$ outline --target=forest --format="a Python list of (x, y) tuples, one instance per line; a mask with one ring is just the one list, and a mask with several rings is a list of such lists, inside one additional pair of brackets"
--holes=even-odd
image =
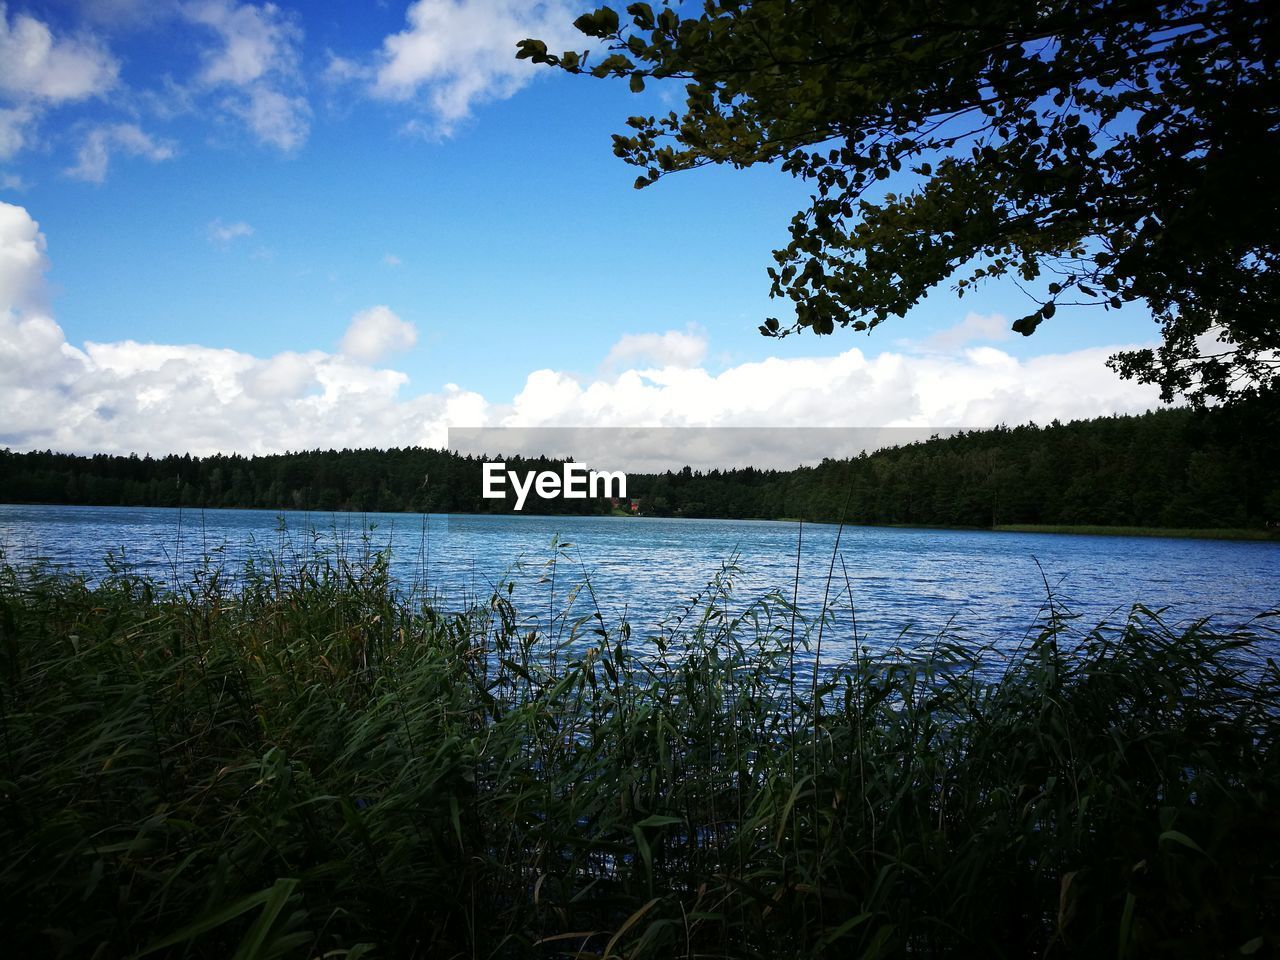
[[(1220, 409), (1167, 408), (1139, 415), (969, 431), (794, 470), (729, 469), (629, 475), (628, 491), (644, 515), (716, 518), (801, 519), (815, 521), (981, 527), (1022, 524), (1128, 526), (1179, 528), (1264, 528), (1280, 519), (1280, 456), (1275, 445), (1257, 438), (1278, 436), (1276, 399), (1266, 395)], [(0, 451), (0, 499), (6, 502), (167, 507), (293, 509), (324, 511), (477, 513), (510, 511), (512, 502), (481, 498), (482, 458), (422, 447), (382, 450), (318, 450), (263, 456), (122, 456)], [(525, 513), (610, 513), (609, 501), (546, 499), (531, 494)], [(558, 461), (507, 457), (511, 469), (557, 469)]]

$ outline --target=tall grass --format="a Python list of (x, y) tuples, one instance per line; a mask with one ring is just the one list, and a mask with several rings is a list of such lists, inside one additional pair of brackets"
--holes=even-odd
[[(251, 566), (232, 581), (208, 566), (164, 587), (119, 567), (96, 583), (43, 569), (0, 568), (0, 931), (10, 956), (359, 957), (1220, 957), (1267, 954), (1280, 944), (1280, 677), (1265, 653), (1277, 633), (1268, 618), (1226, 633), (1201, 622), (1175, 630), (1141, 607), (1120, 630), (1073, 634), (1071, 620), (1054, 608), (1015, 657), (999, 665), (950, 639), (869, 654), (864, 643), (812, 672), (814, 656), (785, 596), (733, 607), (730, 568), (675, 622), (645, 643), (598, 612), (531, 627), (503, 590), (467, 612), (445, 615), (396, 590), (381, 553)], [(821, 622), (828, 652), (851, 631), (850, 610), (828, 610)]]

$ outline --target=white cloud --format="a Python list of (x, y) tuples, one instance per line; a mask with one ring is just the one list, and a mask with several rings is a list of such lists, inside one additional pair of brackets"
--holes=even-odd
[[(267, 358), (195, 345), (158, 345), (133, 342), (86, 343), (81, 351), (68, 345), (56, 323), (47, 317), (20, 318), (0, 313), (0, 408), (7, 410), (0, 431), (0, 445), (85, 450), (156, 452), (182, 450), (205, 454), (220, 451), (260, 452), (334, 446), (368, 446), (371, 442), (442, 445), (452, 399), (448, 394), (405, 399), (399, 394), (407, 378), (397, 371), (376, 369), (324, 352), (284, 353)], [(470, 397), (472, 408), (483, 400)]]
[(274, 4), (237, 3), (232, 0), (194, 0), (181, 6), (182, 15), (190, 22), (206, 27), (215, 33), (218, 42), (206, 52), (195, 82), (199, 88), (224, 91), (221, 108), (244, 123), (261, 143), (289, 152), (303, 145), (309, 133), (310, 106), (300, 91), (302, 84), (299, 65), (302, 30), (290, 16)]
[[(407, 375), (371, 364), (388, 351), (412, 346), (417, 332), (386, 307), (374, 307), (355, 316), (338, 353), (288, 351), (269, 357), (190, 344), (94, 343), (72, 346), (44, 307), (43, 274), (47, 266), (44, 237), (24, 208), (0, 203), (0, 445), (85, 452), (267, 452), (291, 449), (445, 444), (447, 427), (509, 426), (974, 427), (1139, 412), (1159, 405), (1155, 389), (1119, 379), (1103, 363), (1121, 345), (1020, 359), (989, 345), (946, 354), (901, 350), (870, 357), (854, 348), (832, 357), (775, 357), (732, 366), (715, 375), (689, 363), (693, 348), (669, 350), (665, 365), (583, 380), (553, 369), (534, 370), (512, 400), (495, 400), (450, 384), (438, 392), (406, 397)], [(665, 340), (656, 334), (644, 359), (652, 362)]]
[(1012, 334), (1010, 324), (1006, 317), (1000, 314), (981, 314), (970, 312), (957, 324), (939, 331), (920, 341), (919, 346), (922, 350), (941, 352), (952, 352), (960, 347), (979, 342), (997, 342), (1010, 338)]
[(329, 50), (328, 55), (328, 63), (323, 74), (324, 80), (332, 84), (340, 84), (355, 81), (371, 81), (374, 77), (374, 71), (370, 68), (350, 59), (339, 56)]
[(168, 21), (196, 34), (202, 53), (186, 75), (177, 79), (166, 75), (151, 89), (130, 90), (120, 82), (121, 65), (102, 40), (85, 30), (57, 34), (48, 24), (25, 12), (11, 13), (8, 6), (0, 0), (0, 162), (34, 146), (36, 126), (55, 105), (97, 97), (107, 100), (105, 114), (79, 147), (79, 156), (67, 172), (78, 178), (100, 182), (106, 177), (113, 150), (158, 160), (173, 156), (173, 145), (142, 133), (136, 119), (141, 109), (160, 121), (196, 112), (247, 130), (254, 140), (287, 153), (299, 149), (309, 136), (311, 112), (300, 63), (303, 33), (297, 16), (274, 3), (233, 0), (164, 0), (147, 4), (134, 0), (81, 0), (81, 20), (110, 30)]
[(775, 358), (740, 364), (715, 375), (703, 369), (669, 366), (659, 370), (627, 370), (612, 381), (596, 380), (585, 384), (565, 373), (548, 369), (532, 372), (500, 426), (550, 426), (830, 426), (975, 427), (1142, 411), (1157, 405), (1157, 390), (1119, 379), (1105, 367), (1105, 359), (1119, 347), (1102, 347), (1022, 360), (993, 348), (983, 346), (952, 356), (887, 352), (871, 358), (855, 348), (833, 357)]
[[(405, 30), (386, 37), (372, 69), (371, 93), (380, 98), (401, 101), (418, 101), (430, 111), (438, 131), (446, 133), (459, 121), (467, 117), (476, 104), (510, 97), (530, 82), (543, 69), (515, 59), (517, 42), (528, 37), (543, 39), (555, 50), (570, 48), (585, 38), (571, 26), (580, 9), (568, 0), (552, 0), (537, 4), (519, 0), (418, 0), (407, 8)], [(328, 70), (333, 78), (361, 77), (365, 74), (351, 62), (334, 57)]]
[(309, 134), (309, 107), (304, 97), (292, 96), (257, 83), (249, 88), (243, 97), (229, 99), (223, 104), (227, 110), (241, 119), (261, 143), (289, 152), (301, 146)]
[(383, 263), (390, 267), (399, 267), (403, 262), (401, 258), (391, 253), (386, 253), (383, 258)]
[(318, 384), (316, 367), (318, 362), (324, 359), (324, 355), (318, 352), (307, 354), (285, 352), (270, 358), (253, 368), (244, 379), (243, 387), (250, 396), (260, 400), (295, 398), (301, 397)]
[(273, 71), (288, 72), (294, 68), (294, 45), (300, 38), (301, 30), (281, 16), (278, 8), (271, 4), (259, 7), (251, 4), (240, 5), (226, 0), (202, 0), (184, 5), (184, 12), (190, 21), (210, 27), (218, 33), (222, 45), (205, 53), (203, 68), (199, 75), (201, 81), (210, 85), (226, 83), (242, 87)]
[(0, 1), (0, 101), (0, 160), (10, 159), (33, 143), (35, 129), (42, 114), (52, 106), (103, 95), (117, 85), (119, 64), (103, 43), (87, 34), (74, 37), (56, 36), (45, 23), (26, 13), (18, 13), (11, 18), (6, 4)]
[(402, 320), (386, 306), (378, 305), (357, 313), (353, 318), (340, 344), (341, 353), (354, 360), (370, 363), (377, 361), (390, 352), (407, 350), (417, 342), (417, 332), (413, 324)]
[(42, 307), (45, 301), (45, 285), (43, 275), (49, 264), (46, 255), (46, 240), (37, 223), (22, 206), (0, 202), (0, 311), (28, 311)]
[(10, 108), (0, 108), (0, 160), (6, 160), (13, 157), (27, 145), (37, 114), (35, 109), (27, 105)]
[(211, 242), (221, 245), (227, 245), (239, 238), (251, 236), (254, 232), (253, 226), (243, 221), (224, 223), (221, 218), (217, 218), (208, 225), (208, 235)]
[(68, 175), (78, 179), (99, 183), (104, 183), (112, 154), (117, 152), (134, 157), (141, 157), (155, 163), (171, 159), (176, 155), (176, 146), (170, 141), (153, 138), (134, 123), (121, 123), (96, 127), (89, 131), (77, 154), (77, 163), (65, 171)]
[(625, 334), (611, 348), (602, 365), (603, 369), (607, 371), (618, 369), (625, 364), (641, 362), (658, 366), (695, 367), (705, 358), (708, 344), (706, 334), (691, 324), (685, 331), (669, 331), (662, 333)]
[(6, 4), (0, 3), (0, 91), (20, 101), (37, 100), (53, 103), (79, 100), (104, 93), (116, 83), (120, 64), (99, 41), (89, 36), (75, 37), (56, 37), (45, 23), (25, 13), (17, 13), (10, 22)]
[(63, 331), (42, 306), (43, 273), (47, 267), (44, 239), (36, 223), (22, 207), (0, 203), (0, 446), (110, 452), (188, 450), (201, 453), (240, 450), (248, 452), (383, 443), (444, 445), (446, 424), (488, 416), (484, 399), (453, 387), (433, 395), (406, 399), (399, 395), (408, 378), (401, 372), (371, 367), (344, 356), (320, 351), (282, 353), (265, 359), (237, 351), (193, 345), (147, 344), (130, 341), (84, 344), (82, 350), (67, 343)]

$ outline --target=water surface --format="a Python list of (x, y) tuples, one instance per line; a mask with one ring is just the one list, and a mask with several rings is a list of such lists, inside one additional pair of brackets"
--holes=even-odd
[[(1212, 615), (1225, 627), (1280, 606), (1280, 543), (860, 527), (845, 527), (836, 554), (837, 527), (784, 522), (592, 517), (358, 515), (236, 510), (0, 505), (0, 547), (12, 563), (39, 557), (98, 576), (109, 552), (163, 581), (179, 578), (208, 555), (234, 572), (251, 556), (305, 556), (317, 550), (390, 549), (393, 574), (408, 587), (424, 587), (446, 605), (456, 607), (512, 582), (512, 598), (524, 614), (538, 619), (560, 609), (573, 584), (589, 579), (606, 621), (629, 617), (636, 635), (651, 633), (680, 610), (731, 563), (737, 608), (776, 590), (789, 599), (797, 589), (802, 614), (815, 615), (825, 600), (842, 613), (827, 640), (837, 650), (851, 638), (853, 616), (860, 636), (882, 645), (904, 633), (923, 641), (947, 628), (964, 639), (1007, 645), (1019, 642), (1043, 610), (1049, 594), (1087, 624), (1122, 619), (1135, 602), (1166, 610), (1172, 622)], [(572, 545), (552, 549), (554, 538)]]

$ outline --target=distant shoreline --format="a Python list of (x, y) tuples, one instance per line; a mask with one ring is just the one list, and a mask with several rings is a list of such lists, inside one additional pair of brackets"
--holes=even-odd
[(1072, 526), (1058, 525), (1009, 524), (995, 526), (994, 531), (1002, 532), (1090, 535), (1194, 539), (1270, 541), (1280, 540), (1280, 531), (1246, 528), (1179, 528), (1085, 525)]
[[(877, 524), (845, 522), (843, 526), (876, 529), (896, 529), (1097, 536), (1135, 537), (1270, 542), (1280, 541), (1280, 530), (1249, 528), (1177, 528), (1116, 525), (1000, 524), (993, 527), (899, 523)], [(424, 514), (412, 511), (371, 511), (252, 507), (192, 506), (153, 506), (106, 504), (72, 504), (53, 502), (1, 502), (0, 506), (39, 507), (68, 507), (96, 509), (165, 510), (199, 513), (203, 511), (248, 511), (273, 514), (296, 513), (323, 515), (361, 515), (495, 517), (517, 516), (531, 519), (544, 518), (664, 519), (798, 523), (809, 525), (838, 526), (838, 521), (805, 519), (796, 517), (743, 517), (665, 516), (625, 513), (620, 510), (602, 514), (538, 513), (523, 511), (519, 513), (469, 513), (457, 512)]]
[[(843, 526), (894, 529), (945, 530), (997, 533), (1022, 533), (1091, 536), (1106, 536), (1251, 541), (1263, 542), (1280, 540), (1280, 530), (1271, 530), (1251, 528), (1180, 528), (1129, 526), (1037, 524), (1000, 524), (993, 527), (957, 526), (930, 524), (864, 524), (847, 522)], [(800, 517), (777, 518), (777, 522), (800, 522)], [(806, 524), (837, 525), (831, 521), (814, 521), (804, 520)]]
[[(976, 430), (791, 469), (735, 468), (630, 472), (615, 506), (647, 516), (726, 518), (794, 518), (888, 526), (1247, 540), (1277, 539), (1274, 523), (1280, 519), (1280, 452), (1255, 438), (1273, 433), (1280, 402), (1264, 400), (1206, 412), (1174, 407), (1136, 416)], [(484, 476), (490, 462), (446, 449), (413, 448), (322, 450), (255, 456), (230, 455), (145, 457), (0, 450), (0, 498), (13, 501), (270, 509), (293, 507), (323, 512), (502, 513), (524, 499), (522, 514), (607, 515), (614, 497), (561, 497), (566, 460), (505, 456), (505, 472), (548, 479), (524, 498), (507, 485), (504, 499), (494, 499)], [(670, 440), (678, 460), (680, 437)]]

